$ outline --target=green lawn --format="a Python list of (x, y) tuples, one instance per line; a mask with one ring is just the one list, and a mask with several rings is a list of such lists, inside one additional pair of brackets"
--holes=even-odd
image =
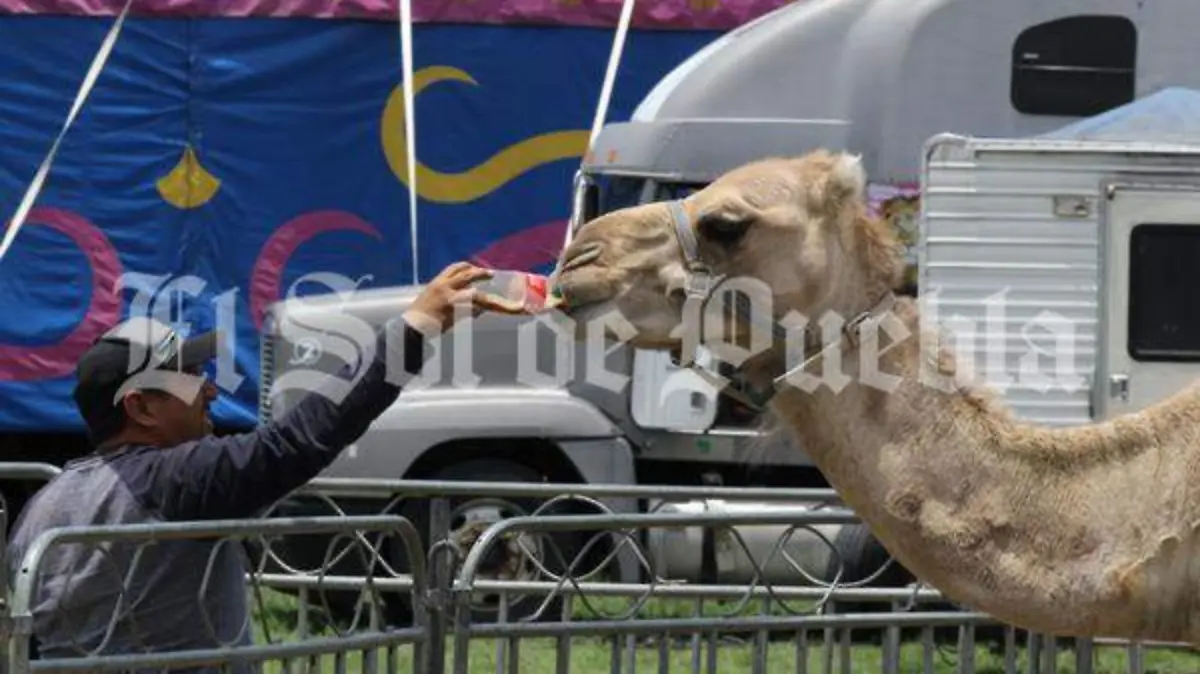
[[(570, 672), (577, 674), (598, 674), (611, 672), (611, 644), (581, 639), (572, 643)], [(556, 671), (556, 649), (552, 639), (522, 640), (519, 649), (519, 671), (539, 674)], [(1182, 674), (1200, 671), (1200, 660), (1197, 656), (1148, 650), (1144, 660), (1144, 671), (1162, 674)], [(746, 646), (722, 645), (717, 654), (715, 672), (751, 672), (754, 652)], [(497, 643), (492, 640), (472, 643), (468, 671), (472, 674), (491, 674), (498, 671)], [(795, 646), (780, 644), (769, 648), (766, 672), (797, 672)], [(1096, 674), (1123, 674), (1129, 670), (1127, 656), (1119, 649), (1102, 649), (1096, 660)], [(692, 670), (693, 656), (689, 647), (685, 646), (669, 652), (669, 670), (673, 672), (707, 672), (707, 654), (702, 647), (699, 668)], [(857, 647), (853, 650), (851, 672), (881, 672), (879, 648)], [(1000, 674), (1005, 671), (1003, 659), (981, 647), (976, 654), (976, 672), (983, 674)], [(636, 672), (659, 672), (660, 657), (657, 647), (652, 645), (637, 649)], [(920, 645), (911, 644), (902, 647), (901, 672), (922, 672), (923, 653)], [(937, 653), (933, 660), (935, 673), (958, 672), (957, 656), (952, 653)], [(824, 672), (826, 652), (814, 647), (808, 651), (808, 672)], [(1075, 672), (1073, 653), (1059, 651), (1057, 672)], [(352, 654), (346, 658), (345, 672), (367, 672), (360, 654)], [(412, 671), (411, 651), (405, 647), (397, 653), (398, 672)], [(333, 657), (326, 657), (316, 672), (338, 672)], [(1028, 671), (1028, 664), (1022, 652), (1017, 664), (1018, 671)], [(281, 666), (273, 665), (264, 670), (270, 673), (283, 672)], [(377, 671), (387, 672), (381, 656)], [(829, 671), (842, 671), (836, 660)], [(621, 663), (626, 663), (626, 653), (621, 653)]]
[[(659, 671), (661, 654), (665, 650), (671, 672), (708, 672), (709, 644), (703, 639), (695, 656), (689, 639), (682, 637), (663, 650), (655, 639), (642, 639), (633, 650), (637, 672)], [(571, 641), (569, 671), (576, 674), (611, 673), (614, 648), (612, 639), (578, 638)], [(522, 639), (518, 646), (518, 671), (535, 673), (556, 672), (557, 645), (554, 639)], [(265, 622), (275, 639), (295, 640), (296, 604), (289, 597), (267, 591)], [(1160, 674), (1200, 673), (1200, 655), (1147, 649), (1143, 655), (1144, 672)], [(716, 672), (751, 672), (754, 656), (753, 644), (745, 638), (725, 638), (715, 651)], [(506, 658), (503, 641), (478, 639), (470, 645), (470, 674), (489, 674), (498, 671), (498, 662)], [(815, 630), (808, 633), (808, 672), (824, 672), (829, 656), (834, 659), (828, 671), (840, 672), (840, 647), (825, 648), (823, 631)], [(797, 647), (794, 637), (772, 641), (768, 648), (766, 672), (796, 672)], [(1123, 648), (1097, 647), (1095, 671), (1099, 674), (1119, 674), (1129, 671), (1128, 652)], [(688, 617), (694, 615), (695, 602), (662, 600), (648, 603), (639, 614), (644, 618)], [(851, 672), (879, 672), (881, 667), (881, 648), (872, 644), (855, 645), (851, 650)], [(1002, 652), (980, 645), (975, 652), (975, 671), (984, 674), (1005, 672)], [(331, 655), (324, 658), (310, 672), (367, 672), (361, 652), (347, 655), (342, 669)], [(925, 655), (921, 642), (909, 641), (901, 649), (901, 672), (922, 672)], [(931, 652), (935, 672), (958, 672), (959, 657), (954, 646), (941, 644)], [(600, 599), (590, 603), (607, 618), (621, 613), (626, 606), (624, 601)], [(1074, 672), (1074, 651), (1059, 647), (1057, 672)], [(733, 602), (709, 602), (702, 612), (707, 615), (725, 615), (737, 608)], [(400, 647), (394, 655), (400, 671), (412, 671), (412, 648)], [(620, 637), (618, 656), (626, 672), (629, 652), (627, 639)], [(574, 620), (585, 621), (597, 617), (577, 604)], [(1018, 671), (1029, 670), (1024, 649), (1018, 649)], [(752, 614), (761, 609), (761, 604), (752, 603), (737, 614)], [(446, 645), (447, 664), (453, 660), (453, 642), (448, 638)], [(378, 672), (388, 671), (383, 653), (379, 653)], [(270, 673), (284, 671), (274, 662), (264, 670)], [(693, 659), (698, 657), (698, 666), (693, 670)], [(1023, 634), (1018, 636), (1018, 645), (1022, 645)]]

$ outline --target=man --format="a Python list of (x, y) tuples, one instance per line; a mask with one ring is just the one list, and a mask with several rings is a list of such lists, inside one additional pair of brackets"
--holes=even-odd
[[(473, 291), (472, 284), (490, 273), (462, 262), (450, 266), (429, 283), (407, 312), (378, 331), (374, 357), (343, 397), (328, 395), (334, 389), (312, 391), (281, 419), (249, 433), (219, 438), (212, 435), (208, 408), (217, 390), (202, 374), (202, 367), (215, 356), (216, 341), (212, 333), (184, 341), (164, 324), (145, 318), (130, 319), (101, 338), (79, 361), (74, 396), (97, 452), (71, 462), (27, 504), (14, 530), (9, 551), (10, 576), (15, 582), (24, 556), (37, 537), (48, 528), (252, 517), (320, 472), (366, 431), (371, 422), (397, 399), (402, 382), (418, 374), (426, 356), (425, 339), (451, 328), (465, 303), (473, 313), (509, 310)], [(238, 545), (206, 540), (162, 540), (149, 545), (129, 543), (54, 546), (43, 560), (33, 604), (34, 632), (42, 657), (70, 657), (87, 653), (127, 653), (205, 648), (251, 642), (243, 562)]]

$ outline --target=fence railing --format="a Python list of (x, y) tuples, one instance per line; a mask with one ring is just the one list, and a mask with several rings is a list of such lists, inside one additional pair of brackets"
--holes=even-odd
[[(1184, 645), (1053, 638), (1026, 632), (948, 603), (938, 592), (915, 584), (880, 586), (891, 561), (849, 580), (835, 540), (842, 528), (861, 524), (832, 491), (318, 479), (262, 519), (60, 529), (46, 533), (26, 555), (4, 613), (7, 672), (158, 671), (164, 667), (197, 666), (216, 672), (416, 672), (468, 674), (487, 672), (924, 672), (1200, 672), (1200, 658)], [(127, 646), (137, 611), (135, 572), (158, 546), (183, 539), (204, 546), (209, 562), (197, 577), (202, 587), (214, 578), (219, 551), (238, 545), (246, 558), (245, 580), (253, 621), (234, 639), (218, 634), (204, 619), (192, 627), (193, 644), (144, 652)], [(62, 546), (82, 546), (99, 551), (89, 559), (115, 559), (112, 618), (100, 632), (81, 630), (73, 654), (59, 644), (43, 654), (34, 641), (36, 627), (54, 617), (38, 613), (39, 575)], [(24, 466), (10, 474), (0, 465), (0, 480), (53, 475)]]
[[(308, 638), (297, 641), (257, 644), (252, 624), (241, 624), (235, 633), (219, 633), (218, 624), (231, 616), (210, 614), (208, 609), (224, 610), (228, 607), (203, 605), (207, 587), (218, 582), (222, 569), (217, 557), (228, 545), (256, 540), (269, 545), (271, 540), (290, 535), (313, 534), (348, 536), (353, 542), (365, 542), (365, 534), (375, 533), (399, 537), (407, 554), (409, 588), (419, 597), (425, 590), (425, 569), (419, 536), (409, 521), (397, 516), (319, 518), (137, 524), (96, 527), (65, 527), (45, 532), (34, 541), (16, 578), (11, 605), (12, 630), (9, 669), (14, 674), (36, 671), (116, 671), (203, 666), (218, 663), (235, 669), (249, 664), (333, 655), (340, 659), (352, 651), (361, 651), (367, 668), (380, 648), (390, 653), (399, 645), (415, 646), (412, 672), (425, 671), (417, 666), (430, 633), (418, 618), (409, 629), (380, 629), (377, 611), (370, 611), (369, 628), (321, 638)], [(136, 641), (138, 649), (151, 644), (158, 625), (138, 625), (135, 616), (137, 595), (157, 588), (136, 586), (136, 578), (154, 571), (137, 567), (149, 548), (171, 541), (209, 542), (196, 562), (203, 565), (195, 597), (177, 597), (175, 610), (201, 615), (201, 624), (190, 625), (195, 637), (176, 633), (157, 636), (184, 642), (207, 641), (211, 647), (148, 653), (105, 653), (114, 641), (128, 649)], [(30, 643), (36, 624), (59, 623), (55, 631), (61, 636), (68, 631), (61, 626), (74, 616), (50, 614), (34, 619), (42, 582), (38, 572), (56, 548), (69, 545), (88, 546), (94, 553), (90, 560), (129, 560), (124, 568), (112, 568), (113, 587), (106, 597), (92, 594), (68, 605), (68, 609), (94, 614), (99, 605), (111, 599), (111, 619), (99, 624), (81, 621), (75, 643), (53, 643), (56, 654), (72, 650), (75, 654), (31, 661)], [(368, 544), (363, 551), (368, 568), (388, 568), (388, 563), (379, 556), (378, 547)], [(373, 574), (363, 577), (363, 588), (372, 589)], [(193, 599), (198, 606), (186, 606)]]

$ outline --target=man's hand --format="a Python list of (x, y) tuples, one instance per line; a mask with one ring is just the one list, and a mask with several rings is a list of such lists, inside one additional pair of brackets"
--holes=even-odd
[(458, 320), (468, 315), (477, 316), (484, 311), (512, 314), (523, 313), (516, 308), (505, 305), (482, 293), (477, 292), (473, 284), (491, 276), (492, 272), (466, 262), (458, 262), (450, 265), (432, 279), (406, 312), (403, 317), (407, 323), (427, 336), (432, 337), (451, 328)]

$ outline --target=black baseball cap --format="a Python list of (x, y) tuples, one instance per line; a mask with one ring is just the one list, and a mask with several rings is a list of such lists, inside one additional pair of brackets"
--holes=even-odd
[(148, 317), (133, 317), (119, 324), (99, 338), (79, 360), (76, 371), (77, 381), (73, 396), (93, 443), (99, 443), (121, 430), (125, 416), (119, 400), (129, 391), (143, 389), (165, 390), (185, 398), (198, 394), (205, 379), (184, 372), (205, 364), (216, 356), (217, 332), (207, 332), (186, 339), (165, 323)]

